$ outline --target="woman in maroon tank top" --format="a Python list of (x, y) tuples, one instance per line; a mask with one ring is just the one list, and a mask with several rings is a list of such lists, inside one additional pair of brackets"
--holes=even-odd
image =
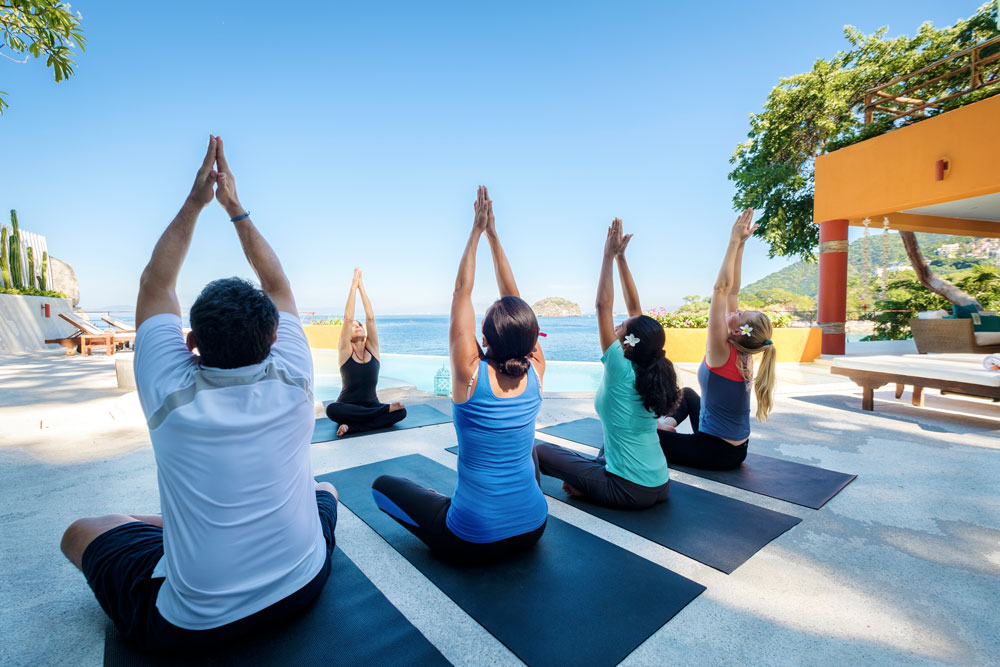
[[(738, 301), (744, 245), (757, 227), (752, 221), (753, 209), (745, 209), (733, 225), (724, 258), (713, 292), (708, 321), (708, 337), (705, 356), (698, 373), (702, 396), (687, 386), (683, 391), (684, 397), (677, 411), (660, 422), (658, 432), (662, 448), (670, 465), (684, 465), (706, 469), (730, 469), (739, 466), (746, 457), (750, 428), (749, 420), (751, 383), (754, 379), (753, 356), (761, 355), (753, 388), (757, 401), (756, 418), (764, 422), (771, 408), (775, 374), (775, 349), (771, 339), (772, 325), (765, 312), (740, 310)], [(676, 433), (676, 426), (686, 418), (690, 420), (693, 434)]]

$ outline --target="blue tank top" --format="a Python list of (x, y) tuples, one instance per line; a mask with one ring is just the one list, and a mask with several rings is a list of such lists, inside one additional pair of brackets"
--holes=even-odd
[(547, 519), (547, 504), (536, 480), (532, 453), (535, 436), (535, 421), (541, 405), (541, 396), (537, 376), (532, 366), (528, 368), (526, 389), (519, 396), (503, 398), (495, 396), (490, 385), (487, 360), (481, 360), (476, 388), (467, 401), (453, 405), (454, 423), (459, 444), (457, 485), (446, 519), (447, 527), (458, 537), (473, 543), (489, 543), (530, 532), (540, 527)]
[(736, 364), (736, 350), (730, 343), (730, 357), (726, 364), (711, 370), (704, 359), (698, 370), (698, 378), (701, 389), (702, 400), (699, 431), (724, 439), (738, 442), (748, 439), (750, 434), (750, 404), (749, 383), (740, 376)]

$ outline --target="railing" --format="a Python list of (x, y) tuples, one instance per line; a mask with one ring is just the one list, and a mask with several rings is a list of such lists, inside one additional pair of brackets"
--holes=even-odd
[[(866, 125), (873, 123), (875, 111), (886, 113), (894, 120), (905, 117), (922, 118), (932, 111), (942, 111), (941, 105), (977, 91), (1000, 83), (1000, 35), (974, 46), (952, 54), (927, 66), (866, 91), (864, 99), (864, 116)], [(982, 52), (991, 50), (998, 46), (997, 52), (984, 56)], [(927, 92), (921, 98), (913, 96), (923, 90)], [(886, 90), (895, 87), (902, 89), (894, 93)], [(938, 69), (947, 69), (945, 73), (938, 74)], [(963, 74), (966, 84), (961, 83)], [(958, 66), (966, 58), (965, 64)], [(927, 81), (924, 76), (931, 76)], [(916, 79), (919, 83), (911, 83)]]

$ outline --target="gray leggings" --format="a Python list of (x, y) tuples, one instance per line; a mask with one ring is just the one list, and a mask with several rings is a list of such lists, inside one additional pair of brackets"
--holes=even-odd
[(632, 482), (607, 471), (603, 455), (593, 458), (583, 455), (578, 452), (549, 443), (537, 443), (534, 449), (541, 473), (560, 479), (581, 492), (592, 502), (609, 507), (627, 509), (644, 509), (669, 498), (669, 481), (658, 487), (647, 487)]

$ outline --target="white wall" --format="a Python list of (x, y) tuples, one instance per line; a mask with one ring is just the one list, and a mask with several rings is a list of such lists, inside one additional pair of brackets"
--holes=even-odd
[[(58, 316), (58, 312), (72, 314), (71, 300), (67, 299), (43, 297), (0, 294), (0, 354), (22, 353), (50, 349), (58, 349), (56, 345), (45, 346), (44, 340), (71, 336), (77, 329)], [(45, 318), (41, 306), (46, 303), (50, 305), (50, 318)]]

